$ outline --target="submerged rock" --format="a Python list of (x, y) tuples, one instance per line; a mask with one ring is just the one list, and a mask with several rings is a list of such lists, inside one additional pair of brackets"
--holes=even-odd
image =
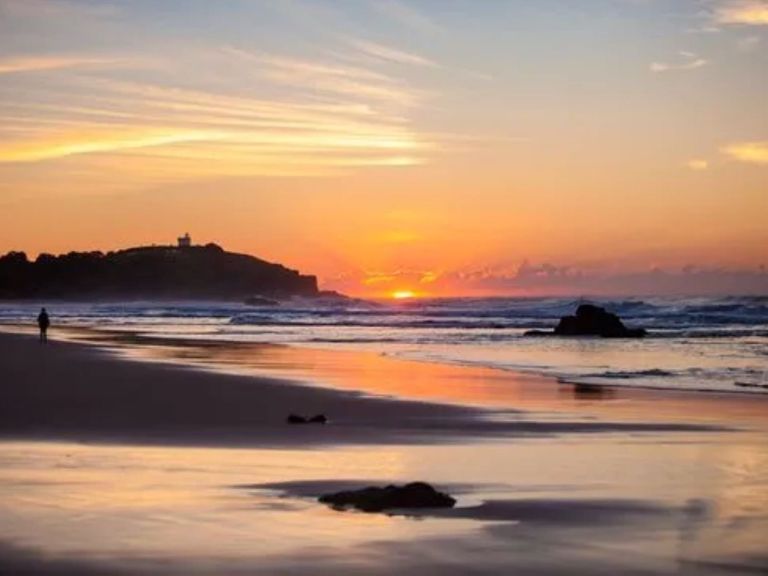
[(258, 307), (275, 307), (280, 305), (280, 302), (276, 300), (259, 296), (250, 296), (244, 300), (244, 304), (251, 306)]
[(646, 330), (641, 328), (635, 329), (626, 328), (618, 316), (605, 310), (604, 308), (590, 304), (582, 304), (577, 309), (576, 314), (562, 317), (553, 332), (535, 330), (526, 332), (525, 336), (599, 336), (607, 338), (640, 338), (646, 336)]
[(543, 336), (553, 336), (555, 332), (551, 331), (534, 329), (536, 330), (528, 330), (524, 332), (524, 336), (532, 336), (536, 337)]
[(342, 509), (351, 507), (367, 512), (378, 512), (388, 509), (423, 508), (452, 508), (457, 500), (446, 494), (438, 491), (428, 484), (421, 482), (415, 482), (402, 486), (389, 485), (383, 488), (379, 487), (369, 487), (358, 490), (343, 491), (318, 497), (320, 502)]

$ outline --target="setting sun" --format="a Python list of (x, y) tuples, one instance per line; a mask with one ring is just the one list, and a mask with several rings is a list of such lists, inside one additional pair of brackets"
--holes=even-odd
[(408, 299), (416, 297), (416, 295), (413, 291), (407, 290), (398, 290), (391, 293), (392, 298), (400, 300), (401, 299)]

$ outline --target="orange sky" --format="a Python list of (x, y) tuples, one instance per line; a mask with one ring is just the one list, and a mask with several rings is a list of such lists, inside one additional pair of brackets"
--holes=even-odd
[(728, 277), (721, 286), (766, 286), (768, 190), (768, 4), (762, 1), (652, 2), (609, 0), (518, 2), (361, 2), (348, 5), (319, 1), (290, 3), (170, 1), (166, 3), (0, 0), (0, 251), (57, 252), (170, 242), (187, 230), (196, 242), (214, 241), (231, 250), (252, 253), (320, 276), (323, 286), (361, 295), (383, 295), (405, 289), (419, 294), (526, 293), (631, 289), (615, 279), (696, 269), (698, 279)]

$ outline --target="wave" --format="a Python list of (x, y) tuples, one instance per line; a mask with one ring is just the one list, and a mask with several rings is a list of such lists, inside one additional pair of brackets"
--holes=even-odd
[(648, 377), (673, 377), (677, 375), (671, 371), (655, 368), (657, 369), (649, 369), (633, 371), (607, 371), (598, 373), (584, 374), (583, 377), (594, 378), (621, 379), (628, 379)]
[(678, 391), (719, 393), (768, 394), (768, 372), (758, 369), (745, 367), (741, 368), (714, 366), (706, 368), (691, 368), (678, 370), (659, 368), (632, 370), (607, 370), (599, 372), (585, 372), (576, 366), (549, 364), (518, 363), (488, 359), (466, 358), (438, 353), (403, 351), (392, 355), (412, 360), (453, 364), (462, 366), (483, 367), (506, 371), (538, 374), (555, 378), (559, 383), (567, 384), (607, 387), (618, 387)]
[(768, 338), (768, 330), (760, 326), (753, 328), (724, 328), (718, 329), (698, 328), (679, 330), (670, 330), (649, 332), (648, 336), (655, 339), (660, 338), (689, 340), (702, 339), (726, 339), (755, 337), (762, 338)]
[[(511, 322), (482, 320), (473, 318), (455, 319), (408, 318), (366, 319), (359, 320), (342, 317), (307, 318), (303, 317), (294, 319), (289, 317), (241, 315), (230, 319), (229, 323), (233, 325), (317, 327), (382, 328), (411, 329), (477, 329), (494, 330), (527, 328), (528, 324), (522, 325)], [(536, 327), (545, 328), (547, 324), (537, 323)]]
[[(477, 298), (417, 300), (364, 307), (358, 303), (326, 303), (309, 300), (292, 300), (271, 308), (256, 308), (232, 302), (167, 302), (50, 305), (55, 326), (74, 325), (100, 327), (174, 338), (213, 338), (220, 341), (273, 342), (333, 347), (351, 345), (394, 354), (409, 353), (416, 359), (534, 372), (581, 383), (609, 386), (660, 387), (765, 393), (768, 343), (768, 296), (709, 298)], [(628, 326), (649, 328), (649, 338), (641, 341), (612, 341), (546, 338), (522, 338), (527, 329), (552, 329), (563, 315), (571, 314), (579, 304), (592, 302), (618, 314)], [(32, 325), (39, 309), (37, 304), (0, 303), (0, 323), (25, 322)], [(653, 360), (652, 368), (637, 369), (639, 354)]]
[(399, 343), (403, 341), (398, 338), (366, 338), (362, 337), (358, 338), (345, 338), (341, 337), (337, 338), (327, 337), (328, 338), (320, 337), (308, 338), (306, 342), (317, 343), (342, 344), (363, 344), (386, 343)]
[[(290, 300), (270, 309), (255, 309), (239, 303), (212, 302), (194, 303), (183, 302), (161, 303), (72, 304), (55, 306), (53, 311), (56, 322), (92, 325), (123, 324), (175, 324), (200, 323), (258, 327), (297, 328), (381, 329), (396, 330), (415, 330), (444, 331), (448, 340), (461, 330), (475, 331), (479, 336), (498, 331), (501, 339), (517, 337), (517, 331), (553, 328), (562, 316), (573, 313), (578, 305), (589, 302), (602, 306), (619, 315), (629, 327), (643, 327), (649, 330), (651, 337), (684, 339), (768, 337), (768, 296), (714, 298), (639, 298), (620, 299), (598, 298), (488, 298), (422, 299), (401, 303), (380, 303), (375, 306), (366, 306), (356, 302), (331, 304), (312, 300)], [(0, 322), (32, 322), (37, 313), (33, 304), (1, 304)]]

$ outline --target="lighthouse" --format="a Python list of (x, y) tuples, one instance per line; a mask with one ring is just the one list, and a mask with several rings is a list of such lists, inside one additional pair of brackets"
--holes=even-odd
[(191, 247), (192, 243), (189, 233), (186, 233), (182, 236), (178, 237), (177, 242), (178, 240), (178, 248), (187, 248)]

